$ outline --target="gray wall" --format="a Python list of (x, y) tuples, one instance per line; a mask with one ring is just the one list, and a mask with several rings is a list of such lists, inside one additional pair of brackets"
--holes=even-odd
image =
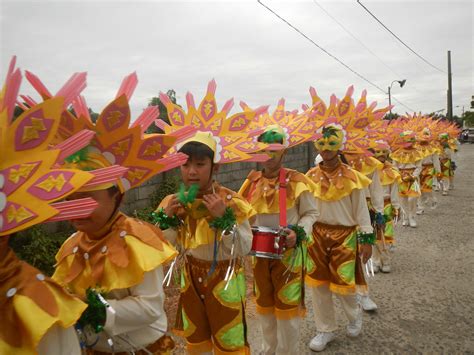
[[(148, 207), (150, 202), (148, 196), (157, 189), (159, 185), (163, 180), (180, 173), (178, 168), (173, 170), (156, 176), (143, 185), (127, 192), (123, 210), (132, 216), (134, 210)], [(217, 176), (217, 181), (223, 185), (235, 191), (238, 190), (248, 174), (253, 169), (258, 169), (257, 163), (253, 163), (243, 162), (244, 163), (223, 164), (219, 169)], [(305, 173), (313, 164), (315, 156), (315, 150), (312, 143), (307, 143), (291, 148), (286, 154), (284, 162), (284, 166)]]

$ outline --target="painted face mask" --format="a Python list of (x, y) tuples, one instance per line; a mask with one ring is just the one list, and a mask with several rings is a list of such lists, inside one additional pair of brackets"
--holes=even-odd
[(284, 150), (275, 151), (265, 150), (264, 153), (269, 156), (270, 159), (274, 159), (276, 160), (280, 159), (284, 152)]
[(411, 147), (416, 141), (415, 135), (413, 131), (405, 131), (401, 133), (400, 136), (407, 147)]
[(332, 126), (327, 126), (322, 129), (322, 137), (315, 141), (314, 144), (315, 148), (319, 151), (323, 151), (327, 150), (332, 151), (337, 151), (341, 149), (344, 139), (344, 134), (342, 130), (336, 127)]
[(376, 158), (383, 157), (387, 157), (389, 155), (389, 151), (384, 149), (377, 149), (374, 151), (374, 155)]

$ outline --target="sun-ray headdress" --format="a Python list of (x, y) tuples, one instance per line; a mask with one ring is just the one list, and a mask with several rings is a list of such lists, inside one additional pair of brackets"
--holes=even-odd
[(122, 175), (124, 170), (85, 172), (79, 170), (57, 168), (66, 157), (87, 145), (94, 135), (92, 131), (80, 130), (57, 146), (51, 144), (59, 126), (61, 113), (80, 92), (85, 86), (85, 75), (75, 74), (62, 88), (58, 93), (41, 103), (29, 108), (23, 105), (24, 111), (18, 118), (12, 119), (22, 78), (20, 70), (15, 68), (16, 58), (12, 57), (3, 88), (0, 94), (0, 173), (0, 236), (11, 234), (45, 221), (55, 221), (86, 217), (96, 208), (97, 204), (91, 199), (57, 202), (86, 185), (93, 186), (103, 181)]
[[(366, 128), (372, 123), (381, 120), (390, 107), (384, 107), (375, 111), (376, 101), (367, 106), (366, 96), (367, 92), (364, 90), (356, 106), (352, 97), (354, 89), (351, 85), (346, 92), (345, 96), (340, 100), (335, 95), (331, 95), (329, 108), (317, 94), (315, 89), (311, 86), (310, 91), (312, 99), (314, 115), (310, 116), (312, 120), (316, 120), (324, 122), (318, 133), (323, 134), (322, 129), (327, 126), (335, 126), (343, 131), (345, 140), (341, 149), (344, 153), (367, 154), (370, 147), (370, 139), (368, 138)], [(305, 104), (304, 109), (309, 108)]]
[[(282, 138), (282, 149), (287, 149), (308, 141), (313, 141), (316, 137), (316, 132), (323, 122), (322, 120), (316, 120), (311, 117), (315, 115), (313, 108), (308, 108), (299, 114), (298, 110), (288, 111), (285, 110), (285, 99), (281, 98), (278, 102), (277, 106), (272, 114), (266, 112), (259, 115), (249, 124), (248, 129), (250, 132), (262, 134), (272, 133), (277, 136)], [(250, 110), (249, 106), (245, 103), (241, 101), (241, 107), (245, 110)], [(271, 144), (275, 149), (279, 146), (273, 142), (270, 137), (270, 141), (265, 143)]]
[[(59, 141), (83, 129), (89, 129), (97, 134), (84, 153), (72, 158), (67, 165), (86, 170), (113, 165), (119, 165), (128, 169), (127, 173), (118, 181), (118, 186), (122, 193), (140, 185), (158, 173), (177, 167), (186, 161), (186, 156), (182, 154), (176, 154), (164, 157), (165, 153), (175, 144), (176, 140), (190, 131), (185, 127), (179, 131), (174, 131), (173, 135), (165, 134), (145, 134), (146, 129), (150, 126), (159, 114), (157, 106), (147, 107), (138, 118), (130, 125), (131, 117), (129, 101), (138, 83), (137, 74), (133, 73), (124, 78), (115, 98), (103, 109), (95, 123), (91, 119), (84, 97), (80, 96), (76, 97), (73, 102), (74, 114), (68, 111), (63, 111), (58, 137)], [(44, 98), (49, 96), (49, 92), (37, 77), (28, 72), (28, 80)], [(99, 188), (108, 188), (111, 184), (105, 184)]]
[(259, 161), (269, 159), (265, 155), (255, 154), (263, 149), (268, 145), (254, 141), (255, 132), (249, 132), (247, 128), (254, 118), (265, 111), (268, 107), (261, 107), (255, 110), (246, 110), (236, 113), (229, 117), (226, 117), (234, 104), (233, 99), (228, 100), (219, 112), (215, 98), (216, 82), (212, 79), (208, 85), (206, 94), (197, 108), (193, 96), (189, 91), (186, 96), (188, 111), (175, 104), (165, 95), (160, 92), (160, 99), (167, 109), (170, 124), (160, 120), (156, 120), (156, 125), (170, 135), (186, 127), (194, 127), (197, 131), (193, 136), (175, 147), (178, 151), (181, 146), (190, 141), (202, 142), (214, 151), (214, 162), (219, 164), (243, 161)]

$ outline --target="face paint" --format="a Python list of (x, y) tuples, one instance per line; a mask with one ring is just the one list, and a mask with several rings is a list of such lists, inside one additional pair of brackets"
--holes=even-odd
[(385, 157), (389, 155), (389, 151), (387, 150), (375, 150), (374, 155), (374, 156), (378, 158), (379, 157), (385, 156), (383, 157)]
[(282, 150), (277, 151), (273, 151), (265, 150), (264, 153), (269, 156), (270, 159), (273, 160), (277, 160), (282, 156), (284, 151)]
[(342, 147), (343, 139), (343, 132), (341, 131), (335, 131), (334, 133), (328, 136), (324, 137), (324, 136), (319, 139), (313, 143), (315, 147), (318, 151), (330, 150), (331, 151), (338, 151)]

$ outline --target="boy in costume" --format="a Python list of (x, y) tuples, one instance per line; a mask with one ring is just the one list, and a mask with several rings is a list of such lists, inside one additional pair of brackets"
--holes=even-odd
[(454, 167), (456, 166), (454, 162), (455, 151), (457, 150), (456, 145), (450, 137), (449, 133), (445, 132), (439, 134), (439, 140), (441, 147), (441, 152), (439, 156), (440, 160), (441, 168), (441, 173), (438, 175), (442, 190), (442, 195), (447, 196), (449, 190), (453, 188)]
[(435, 176), (439, 174), (441, 170), (439, 156), (437, 147), (433, 143), (433, 138), (429, 127), (430, 119), (418, 117), (417, 120), (419, 127), (423, 127), (417, 139), (417, 149), (422, 151), (425, 158), (421, 161), (422, 169), (420, 175), (420, 183), (421, 195), (419, 199), (416, 214), (423, 214), (425, 206), (429, 203), (431, 209), (436, 208), (437, 204), (436, 198), (433, 194), (433, 180)]
[[(56, 166), (62, 163), (65, 157), (79, 150), (93, 138), (93, 132), (83, 131), (57, 146), (52, 143), (60, 121), (61, 114), (85, 86), (85, 73), (77, 74), (53, 96), (39, 105), (17, 102), (24, 112), (13, 121), (13, 116), (22, 77), (20, 70), (15, 68), (16, 58), (12, 58), (0, 95), (0, 188), (0, 313), (2, 317), (0, 324), (0, 354), (68, 354), (77, 355), (81, 353), (78, 339), (73, 327), (87, 306), (37, 269), (18, 259), (8, 244), (9, 235), (46, 221), (58, 221), (88, 217), (98, 205), (91, 199), (83, 199), (72, 202), (60, 201), (83, 186), (94, 186), (107, 178), (107, 172), (101, 176), (92, 171), (86, 172), (73, 169), (61, 169)], [(108, 179), (122, 175), (124, 170), (114, 174), (109, 172)]]
[(77, 231), (63, 244), (56, 257), (57, 263), (53, 279), (65, 286), (74, 293), (87, 300), (89, 307), (79, 322), (79, 329), (88, 354), (100, 355), (109, 353), (122, 354), (128, 353), (143, 354), (169, 354), (175, 344), (167, 334), (167, 319), (163, 308), (164, 294), (162, 285), (163, 277), (163, 265), (174, 258), (177, 253), (155, 226), (127, 216), (118, 210), (126, 190), (140, 185), (158, 173), (182, 164), (187, 157), (179, 155), (163, 159), (163, 154), (174, 144), (177, 138), (173, 136), (156, 134), (146, 135), (142, 134), (158, 115), (155, 107), (147, 108), (129, 128), (130, 118), (129, 100), (137, 84), (136, 74), (134, 73), (124, 79), (115, 99), (101, 112), (96, 123), (92, 123), (84, 98), (78, 97), (73, 104), (77, 118), (68, 113), (63, 117), (58, 139), (84, 127), (96, 132), (96, 137), (88, 147), (67, 159), (67, 165), (84, 170), (109, 166), (113, 163), (118, 164), (127, 169), (127, 173), (120, 179), (91, 188), (82, 188), (70, 198), (91, 197), (100, 205), (87, 220), (71, 220)]
[[(250, 172), (239, 192), (244, 198), (248, 200), (257, 213), (252, 222), (254, 226), (271, 228), (275, 230), (280, 230), (286, 234), (286, 250), (280, 259), (262, 257), (257, 253), (254, 262), (254, 280), (258, 321), (262, 332), (262, 354), (297, 354), (300, 328), (300, 319), (304, 314), (304, 269), (307, 256), (306, 237), (310, 234), (317, 215), (315, 200), (312, 193), (312, 182), (303, 174), (291, 169), (286, 169), (282, 165), (286, 149), (309, 140), (315, 130), (307, 124), (306, 112), (297, 116), (295, 112), (285, 112), (284, 102), (281, 98), (273, 115), (261, 115), (254, 124), (254, 128), (261, 127), (265, 130), (257, 139), (265, 143), (283, 145), (277, 150), (267, 150), (271, 159), (262, 164), (263, 170)], [(282, 205), (286, 210), (281, 210)]]
[(375, 242), (375, 238), (364, 191), (370, 184), (371, 180), (348, 165), (341, 162), (340, 153), (347, 151), (366, 155), (369, 144), (368, 134), (364, 129), (368, 124), (376, 119), (373, 103), (369, 108), (365, 100), (365, 91), (356, 106), (352, 99), (353, 87), (350, 87), (343, 99), (339, 100), (332, 94), (329, 107), (318, 97), (314, 89), (310, 88), (313, 104), (318, 105), (316, 118), (324, 121), (323, 127), (318, 131), (319, 137), (314, 143), (323, 160), (319, 165), (309, 170), (306, 175), (316, 184), (315, 194), (319, 215), (317, 221), (313, 226), (312, 243), (308, 246), (309, 256), (306, 282), (311, 288), (317, 335), (311, 340), (309, 347), (314, 351), (322, 351), (335, 336), (334, 332), (337, 328), (334, 311), (333, 294), (338, 296), (348, 319), (347, 334), (351, 337), (357, 337), (362, 329), (362, 314), (356, 293), (367, 294), (367, 286), (362, 268), (362, 264), (367, 262), (372, 253), (372, 246)]
[(316, 184), (315, 195), (317, 203), (317, 210), (321, 213), (313, 227), (313, 241), (308, 247), (310, 259), (308, 265), (306, 280), (311, 289), (316, 326), (318, 333), (311, 341), (309, 345), (313, 351), (322, 351), (335, 336), (334, 332), (337, 328), (332, 295), (337, 295), (348, 319), (347, 334), (352, 337), (358, 336), (362, 328), (362, 316), (356, 295), (356, 286), (366, 288), (360, 257), (365, 264), (370, 257), (375, 240), (366, 201), (364, 190), (371, 183), (368, 178), (340, 161), (338, 151), (344, 148), (345, 135), (341, 127), (328, 123), (321, 131), (322, 136), (314, 143), (324, 161), (308, 171), (307, 176)]
[[(369, 153), (367, 149), (371, 144), (369, 128), (380, 124), (384, 115), (391, 107), (385, 107), (374, 111), (376, 103), (367, 106), (367, 90), (363, 91), (360, 98), (355, 105), (352, 98), (354, 90), (353, 86), (350, 86), (340, 104), (336, 103), (336, 97), (332, 95), (330, 106), (327, 110), (322, 100), (316, 94), (315, 90), (311, 87), (310, 92), (312, 98), (313, 104), (320, 103), (320, 107), (318, 115), (320, 119), (328, 120), (331, 115), (355, 137), (350, 139), (355, 142), (346, 144), (344, 151), (340, 152), (341, 158), (347, 164), (370, 179), (370, 184), (364, 190), (372, 224), (375, 229), (380, 230), (384, 228), (383, 212), (384, 208), (383, 189), (380, 181), (379, 172), (383, 165)], [(377, 305), (371, 298), (369, 294), (368, 286), (358, 287), (359, 301), (364, 311), (373, 311), (377, 310)], [(374, 266), (374, 272), (378, 271), (376, 263)], [(358, 124), (352, 123), (351, 119)]]
[(415, 218), (416, 215), (417, 201), (421, 194), (420, 183), (419, 181), (422, 168), (421, 163), (424, 158), (424, 153), (415, 147), (416, 137), (415, 133), (410, 130), (406, 130), (399, 134), (398, 139), (394, 142), (396, 149), (390, 154), (390, 158), (395, 162), (395, 167), (399, 170), (401, 177), (401, 181), (399, 185), (399, 189), (400, 203), (403, 211), (402, 218), (402, 226), (408, 225), (413, 228), (418, 227)]
[(372, 257), (376, 266), (378, 266), (383, 273), (389, 273), (391, 270), (390, 253), (389, 255), (390, 247), (394, 245), (394, 219), (398, 220), (400, 207), (398, 185), (401, 178), (399, 173), (389, 161), (390, 147), (386, 141), (380, 140), (376, 142), (377, 146), (374, 150), (374, 157), (384, 164), (379, 173), (380, 178), (380, 182), (383, 187), (384, 207), (383, 217), (384, 219), (384, 229), (377, 231), (377, 240), (374, 246)]
[(186, 338), (187, 350), (189, 354), (246, 354), (250, 352), (247, 340), (247, 330), (244, 311), (245, 295), (245, 279), (243, 271), (243, 258), (251, 250), (252, 236), (249, 220), (255, 213), (250, 204), (238, 194), (214, 181), (213, 177), (221, 164), (258, 159), (263, 157), (249, 155), (267, 146), (252, 141), (253, 137), (246, 133), (246, 128), (260, 110), (240, 112), (226, 118), (233, 104), (232, 100), (227, 101), (219, 112), (215, 98), (216, 83), (213, 79), (209, 84), (206, 95), (197, 108), (194, 103), (194, 98), (189, 92), (186, 96), (188, 113), (161, 94), (160, 98), (167, 108), (170, 124), (158, 123), (167, 134), (189, 125), (197, 129), (196, 133), (176, 148), (188, 156), (188, 160), (181, 168), (182, 186), (179, 193), (167, 196), (156, 211), (157, 222), (165, 229), (165, 237), (179, 248), (184, 258), (184, 265), (181, 275), (181, 292), (176, 325), (176, 330)]

